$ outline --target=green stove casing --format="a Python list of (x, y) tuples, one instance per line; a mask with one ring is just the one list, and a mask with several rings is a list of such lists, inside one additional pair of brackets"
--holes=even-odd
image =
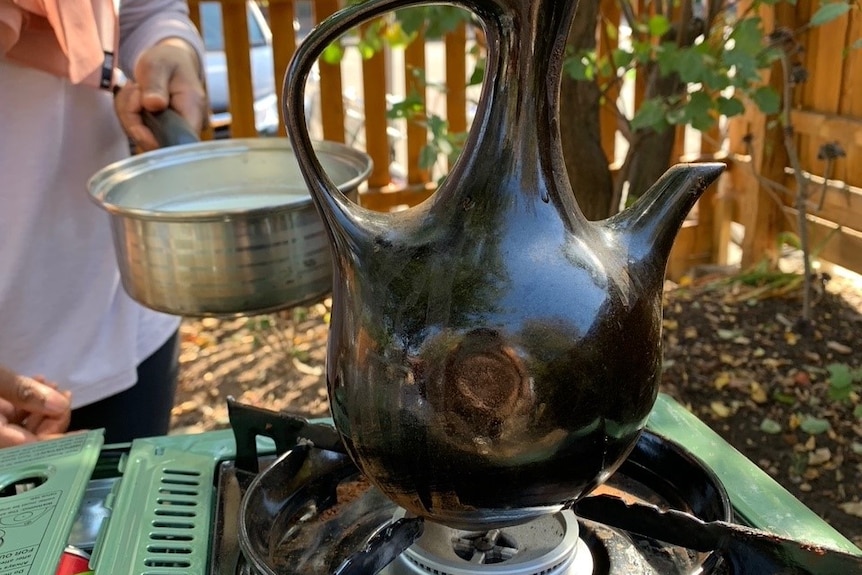
[[(209, 540), (212, 527), (218, 463), (235, 457), (235, 441), (230, 429), (193, 435), (168, 436), (138, 440), (127, 446), (103, 446), (101, 430), (71, 435), (61, 439), (0, 451), (0, 575), (52, 575), (67, 541), (89, 481), (95, 470), (102, 477), (106, 472), (99, 453), (122, 451), (111, 472), (119, 478), (104, 503), (108, 514), (100, 528), (90, 563), (96, 575), (206, 575), (210, 558)], [(726, 488), (740, 522), (795, 539), (862, 555), (860, 550), (677, 402), (665, 395), (660, 395), (651, 415), (647, 428), (682, 445), (716, 474)], [(257, 444), (261, 453), (274, 451), (272, 442), (262, 437)], [(19, 494), (10, 494), (15, 484), (32, 483), (34, 488)], [(227, 510), (238, 518), (240, 509)]]

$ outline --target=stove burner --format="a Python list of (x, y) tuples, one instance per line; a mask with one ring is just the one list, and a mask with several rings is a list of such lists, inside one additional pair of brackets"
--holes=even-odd
[[(266, 470), (257, 474), (245, 490), (240, 511), (239, 545), (249, 563), (235, 572), (274, 575), (544, 575), (680, 575), (725, 573), (719, 555), (685, 549), (588, 521), (578, 521), (571, 512), (551, 514), (526, 523), (486, 532), (462, 531), (410, 517), (363, 477), (345, 453), (318, 448), (312, 443), (292, 438), (284, 443), (294, 445)], [(728, 520), (731, 512), (728, 498), (714, 476), (681, 448), (654, 434), (645, 431), (629, 458), (599, 491), (692, 513), (704, 520)]]
[(463, 531), (426, 521), (424, 534), (388, 567), (379, 575), (478, 575), (489, 573), (496, 575), (590, 575), (594, 573), (591, 551), (578, 536), (579, 528), (573, 512), (565, 512), (544, 516), (524, 524), (481, 532)]

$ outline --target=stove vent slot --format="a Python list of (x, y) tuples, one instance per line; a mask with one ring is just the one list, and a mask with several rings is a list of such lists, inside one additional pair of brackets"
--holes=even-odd
[(150, 522), (151, 530), (143, 565), (157, 574), (187, 574), (194, 563), (193, 556), (201, 551), (197, 549), (204, 543), (198, 535), (200, 531), (199, 519), (201, 502), (205, 498), (202, 473), (197, 471), (172, 468), (162, 468), (159, 486)]

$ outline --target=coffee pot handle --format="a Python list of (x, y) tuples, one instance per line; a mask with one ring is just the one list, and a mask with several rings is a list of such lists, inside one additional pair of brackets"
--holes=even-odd
[[(434, 3), (427, 0), (370, 0), (342, 9), (320, 23), (300, 44), (291, 60), (284, 81), (282, 103), (286, 128), (296, 159), (314, 200), (330, 231), (352, 225), (360, 227), (354, 205), (336, 188), (323, 169), (315, 154), (308, 130), (304, 104), (306, 82), (314, 64), (328, 46), (352, 28), (387, 12), (397, 9)], [(505, 12), (501, 0), (448, 0), (447, 3), (473, 12), (487, 23), (491, 23), (490, 14)]]

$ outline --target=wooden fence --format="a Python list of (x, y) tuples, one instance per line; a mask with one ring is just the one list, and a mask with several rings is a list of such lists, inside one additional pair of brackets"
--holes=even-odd
[[(862, 34), (862, 17), (857, 9), (849, 14), (805, 36), (804, 64), (809, 71), (809, 81), (795, 93), (793, 120), (802, 167), (818, 191), (813, 203), (818, 204), (820, 191), (826, 190), (822, 208), (812, 211), (809, 218), (815, 244), (836, 227), (842, 226), (825, 247), (820, 257), (862, 273), (862, 50), (846, 51)], [(748, 265), (775, 251), (779, 232), (792, 228), (792, 194), (777, 195), (760, 184), (757, 174), (792, 190), (796, 187), (783, 152), (782, 134), (769, 119), (750, 106), (744, 116), (729, 123), (729, 147), (718, 130), (705, 134), (679, 129), (674, 157), (684, 160), (718, 158), (728, 162), (728, 174), (700, 200), (695, 217), (685, 224), (678, 239), (671, 265), (671, 276), (677, 276), (694, 264), (727, 262), (731, 221), (744, 225), (743, 264)], [(362, 82), (358, 101), (364, 121), (364, 146), (375, 166), (360, 202), (369, 208), (383, 210), (420, 202), (433, 192), (430, 174), (419, 167), (419, 155), (429, 136), (424, 128), (411, 124), (404, 130), (406, 175), (396, 184), (390, 171), (391, 143), (387, 128), (387, 93), (408, 93), (415, 88), (421, 94), (427, 93), (414, 83), (413, 69), (425, 69), (428, 47), (421, 37), (405, 50), (399, 75), (392, 72), (393, 61), (383, 52), (361, 62), (361, 77), (375, 80)], [(218, 0), (222, 6), (232, 119), (231, 133), (235, 138), (256, 136), (244, 0)], [(268, 15), (273, 34), (273, 69), (280, 100), (282, 79), (297, 43), (294, 24), (299, 2), (312, 2), (315, 23), (338, 10), (340, 0), (268, 0)], [(453, 133), (468, 128), (467, 63), (468, 32), (463, 26), (444, 39), (446, 93), (445, 114)], [(327, 140), (345, 141), (344, 71), (339, 65), (319, 63), (319, 86), (322, 135)], [(797, 5), (763, 9), (767, 31), (777, 24), (794, 28), (810, 19), (820, 0), (798, 0)], [(820, 145), (838, 141), (848, 155), (835, 163), (831, 174), (824, 174), (824, 163), (817, 158)], [(601, 118), (603, 146), (609, 159), (617, 156), (616, 118), (608, 113)], [(610, 36), (599, 26), (599, 51), (613, 50), (619, 38)], [(601, 0), (605, 18), (620, 18), (615, 0)], [(634, 102), (643, 98), (643, 81), (633, 80)], [(193, 18), (198, 15), (199, 0), (188, 0)], [(404, 86), (386, 85), (395, 77), (403, 78)], [(765, 77), (774, 84), (778, 77)]]
[[(812, 28), (800, 36), (804, 48), (799, 55), (799, 62), (808, 75), (807, 81), (794, 89), (790, 119), (801, 170), (809, 182), (808, 223), (812, 246), (822, 259), (862, 274), (862, 50), (851, 48), (862, 40), (862, 12), (852, 9), (848, 14), (823, 26)], [(726, 199), (732, 204), (731, 217), (745, 226), (743, 265), (753, 264), (764, 257), (775, 257), (777, 248), (776, 238), (782, 230), (797, 232), (794, 198), (797, 190), (796, 178), (784, 145), (784, 133), (781, 126), (751, 107), (744, 116), (732, 122), (729, 132), (731, 160)], [(779, 25), (796, 31), (807, 22), (820, 6), (819, 1), (801, 0), (795, 6), (783, 4), (760, 12), (770, 30)], [(837, 143), (847, 156), (828, 163), (823, 156), (822, 146)], [(781, 85), (781, 68), (774, 68), (766, 80), (776, 87)]]

